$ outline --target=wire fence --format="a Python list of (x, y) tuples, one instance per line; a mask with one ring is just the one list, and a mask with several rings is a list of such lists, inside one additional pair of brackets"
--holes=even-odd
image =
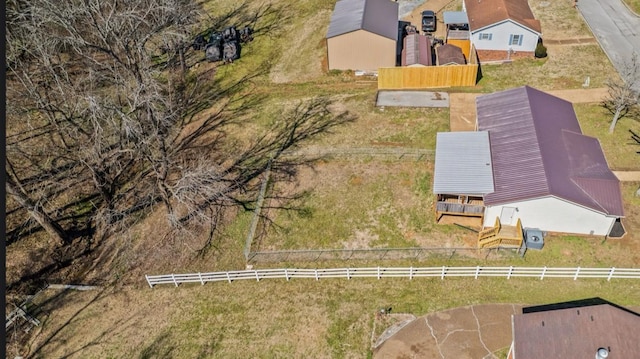
[(376, 157), (391, 158), (395, 160), (412, 160), (416, 161), (425, 160), (433, 160), (435, 157), (435, 150), (427, 149), (400, 147), (364, 147), (342, 148), (306, 148), (295, 152), (295, 155), (299, 155), (311, 157), (329, 156), (336, 157)]
[(492, 259), (517, 257), (524, 255), (524, 248), (486, 248), (456, 247), (419, 247), (415, 248), (378, 248), (356, 249), (326, 249), (304, 250), (258, 251), (248, 253), (247, 262), (251, 264), (258, 263), (307, 262), (361, 260), (368, 261), (393, 260), (438, 259), (451, 259), (461, 257)]
[(166, 284), (172, 284), (176, 286), (185, 283), (199, 283), (203, 285), (209, 282), (232, 282), (240, 280), (286, 279), (286, 280), (307, 278), (316, 280), (332, 278), (343, 278), (349, 280), (355, 278), (407, 278), (411, 280), (415, 278), (429, 277), (443, 279), (449, 277), (472, 277), (476, 279), (483, 277), (503, 277), (507, 279), (514, 277), (527, 277), (542, 280), (546, 278), (567, 278), (575, 280), (584, 278), (619, 279), (640, 279), (640, 268), (590, 268), (534, 267), (484, 267), (480, 266), (472, 267), (453, 267), (443, 266), (441, 267), (384, 267), (308, 269), (298, 268), (264, 269), (202, 273), (155, 275), (145, 275), (148, 284), (152, 289), (155, 285)]

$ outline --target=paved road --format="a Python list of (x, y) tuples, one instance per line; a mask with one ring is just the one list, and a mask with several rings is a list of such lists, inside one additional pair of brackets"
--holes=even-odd
[(632, 12), (623, 4), (622, 0), (579, 0), (577, 7), (596, 38), (616, 69), (620, 72), (624, 65), (631, 57), (633, 52), (640, 54), (640, 17)]

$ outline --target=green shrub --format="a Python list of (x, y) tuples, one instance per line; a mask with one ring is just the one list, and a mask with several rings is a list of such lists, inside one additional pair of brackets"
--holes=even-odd
[(535, 50), (535, 57), (538, 58), (543, 58), (547, 57), (547, 48), (544, 46), (542, 42), (538, 42), (538, 43)]

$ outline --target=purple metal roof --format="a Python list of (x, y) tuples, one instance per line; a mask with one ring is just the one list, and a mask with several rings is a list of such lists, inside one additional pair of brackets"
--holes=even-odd
[(477, 118), (479, 131), (489, 131), (494, 175), (495, 191), (485, 197), (485, 204), (495, 205), (547, 196), (555, 196), (611, 216), (623, 216), (622, 200), (618, 180), (608, 167), (606, 160), (597, 139), (582, 135), (581, 130), (571, 103), (527, 86), (477, 97)]

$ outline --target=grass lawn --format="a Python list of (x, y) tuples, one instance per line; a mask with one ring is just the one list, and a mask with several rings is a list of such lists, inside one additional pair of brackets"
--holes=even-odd
[[(395, 313), (423, 314), (470, 304), (489, 303), (544, 304), (598, 296), (623, 306), (640, 304), (640, 284), (637, 280), (559, 279), (538, 280), (530, 278), (433, 279), (273, 280), (147, 288), (143, 274), (182, 273), (244, 269), (242, 253), (252, 213), (243, 211), (226, 219), (227, 225), (204, 252), (198, 252), (209, 229), (194, 238), (172, 238), (164, 226), (160, 210), (113, 243), (127, 243), (116, 253), (118, 268), (103, 268), (114, 284), (99, 292), (56, 292), (49, 289), (42, 298), (43, 324), (31, 332), (25, 348), (7, 346), (8, 357), (28, 352), (35, 358), (185, 358), (204, 357), (227, 358), (363, 358), (371, 354), (369, 344), (374, 316), (380, 307), (393, 306)], [(325, 50), (323, 41), (334, 0), (271, 1), (283, 7), (281, 26), (269, 34), (260, 35), (243, 49), (243, 57), (231, 65), (219, 66), (212, 81), (232, 81), (257, 71), (251, 83), (251, 93), (265, 97), (244, 122), (228, 134), (240, 138), (258, 132), (278, 120), (282, 111), (298, 101), (320, 95), (333, 97), (340, 108), (356, 114), (359, 118), (310, 144), (320, 149), (353, 148), (386, 148), (435, 149), (435, 133), (448, 130), (449, 109), (380, 109), (375, 107), (376, 84), (373, 78), (359, 78), (348, 72), (323, 72)], [(370, 156), (328, 157), (313, 169), (302, 169), (296, 183), (275, 190), (297, 190), (309, 192), (298, 203), (305, 211), (273, 213), (277, 227), (272, 228), (258, 245), (268, 249), (352, 248), (463, 245), (470, 232), (451, 225), (434, 224), (431, 188), (432, 164), (430, 159), (415, 160)], [(524, 258), (475, 259), (459, 257), (418, 261), (277, 263), (272, 266), (397, 266), (482, 265), (635, 267), (640, 261), (640, 198), (633, 196), (639, 184), (622, 184), (629, 233), (621, 240), (568, 236), (547, 238), (543, 251), (529, 251)], [(517, 61), (507, 65), (484, 66), (478, 87), (454, 91), (492, 92), (524, 85), (546, 90), (580, 87), (586, 76), (591, 76), (591, 87), (600, 87), (616, 72), (597, 45), (549, 46), (547, 59)], [(628, 129), (640, 132), (640, 123), (623, 117), (613, 135), (608, 134), (610, 115), (597, 105), (574, 106), (584, 134), (599, 138), (612, 169), (639, 170), (638, 147), (629, 143)], [(532, 9), (541, 20), (547, 36), (564, 33), (579, 37), (591, 35), (568, 2), (531, 1)], [(15, 253), (25, 247), (6, 249), (19, 263), (8, 263), (8, 278), (33, 261), (47, 257), (41, 252), (20, 256)], [(210, 0), (205, 5), (217, 17), (233, 5), (227, 1)], [(202, 64), (196, 71), (211, 69), (214, 64)]]
[(623, 0), (626, 5), (634, 12), (637, 14), (640, 14), (640, 0)]

